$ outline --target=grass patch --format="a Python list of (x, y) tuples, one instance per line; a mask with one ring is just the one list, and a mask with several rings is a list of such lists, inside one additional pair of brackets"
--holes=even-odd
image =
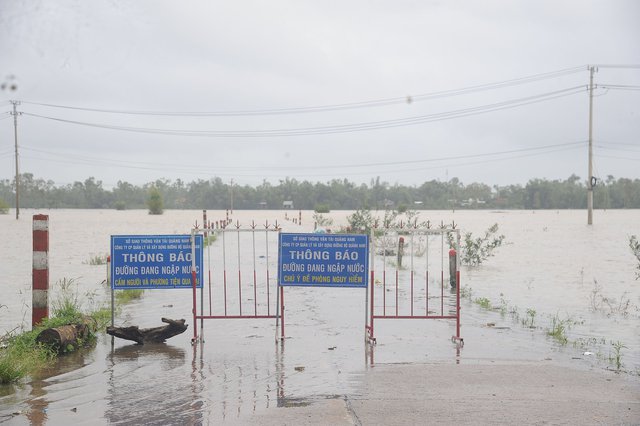
[(107, 254), (104, 254), (100, 255), (94, 255), (90, 257), (88, 261), (84, 261), (83, 264), (96, 265), (106, 265), (108, 256)]
[(139, 300), (142, 296), (145, 290), (142, 289), (132, 289), (128, 290), (117, 290), (115, 294), (115, 299), (117, 304), (124, 304), (129, 303), (135, 300)]
[(561, 320), (558, 314), (555, 314), (552, 318), (551, 328), (547, 331), (547, 335), (551, 337), (555, 340), (562, 345), (566, 345), (568, 342), (568, 338), (566, 332), (570, 327), (570, 323), (569, 319)]
[(529, 328), (535, 328), (535, 318), (537, 314), (536, 310), (532, 308), (527, 308), (526, 312), (526, 316), (522, 319), (522, 325)]
[(60, 288), (59, 295), (51, 304), (51, 318), (46, 319), (32, 330), (15, 335), (10, 333), (0, 338), (0, 384), (14, 383), (25, 377), (45, 368), (51, 364), (59, 354), (74, 351), (80, 347), (88, 346), (94, 343), (96, 339), (95, 330), (91, 327), (88, 337), (64, 348), (56, 348), (41, 344), (36, 341), (37, 336), (45, 329), (58, 327), (69, 324), (76, 324), (83, 323), (89, 320), (99, 329), (103, 329), (110, 320), (110, 309), (101, 308), (88, 315), (81, 311), (81, 304), (75, 280), (65, 278), (56, 283)]
[(615, 342), (610, 342), (613, 349), (613, 353), (610, 353), (609, 358), (609, 362), (616, 367), (616, 371), (621, 371), (623, 366), (622, 359), (622, 349), (628, 348), (619, 341)]
[(492, 307), (491, 303), (489, 299), (484, 297), (480, 297), (482, 298), (477, 298), (473, 301), (481, 307), (488, 310), (492, 308)]

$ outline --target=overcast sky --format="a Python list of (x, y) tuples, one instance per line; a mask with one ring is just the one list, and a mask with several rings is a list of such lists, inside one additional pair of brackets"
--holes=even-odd
[(574, 174), (587, 179), (589, 65), (599, 65), (594, 77), (594, 175), (640, 179), (640, 1), (564, 1), (300, 1), (81, 1), (0, 0), (0, 105), (0, 179), (13, 179), (15, 172), (13, 123), (10, 100), (19, 100), (18, 135), (21, 170), (62, 185), (93, 176), (108, 189), (121, 180), (139, 184), (162, 178), (190, 181), (217, 177), (240, 184), (276, 183), (285, 177), (324, 182), (336, 178), (368, 183), (378, 175), (382, 181), (412, 185), (458, 177), (463, 183), (482, 182), (490, 185), (528, 182), (529, 178), (564, 179)]

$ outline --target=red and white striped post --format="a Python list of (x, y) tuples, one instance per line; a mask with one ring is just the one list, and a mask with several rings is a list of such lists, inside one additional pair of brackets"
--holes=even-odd
[(48, 294), (49, 282), (48, 259), (49, 244), (48, 223), (48, 215), (33, 215), (33, 252), (32, 275), (32, 328), (41, 322), (44, 318), (48, 318)]

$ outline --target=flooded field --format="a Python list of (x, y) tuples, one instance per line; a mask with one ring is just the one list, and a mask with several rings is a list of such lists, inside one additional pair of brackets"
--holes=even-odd
[[(11, 424), (59, 424), (73, 418), (75, 423), (178, 423), (191, 424), (242, 421), (257, 412), (274, 408), (312, 403), (314, 399), (332, 398), (357, 388), (362, 374), (377, 363), (484, 363), (529, 360), (578, 365), (587, 368), (613, 369), (617, 345), (624, 374), (640, 375), (640, 280), (635, 280), (635, 260), (628, 247), (629, 234), (640, 235), (640, 211), (595, 211), (594, 226), (586, 226), (586, 211), (424, 211), (419, 219), (455, 224), (477, 236), (496, 222), (507, 240), (494, 256), (478, 268), (462, 267), (462, 330), (465, 346), (458, 351), (449, 339), (455, 332), (454, 320), (376, 320), (377, 345), (369, 349), (364, 343), (364, 289), (286, 288), (286, 340), (276, 346), (275, 320), (205, 320), (202, 343), (192, 346), (192, 293), (188, 290), (147, 290), (141, 299), (123, 307), (116, 320), (116, 325), (160, 326), (162, 317), (186, 319), (190, 329), (164, 344), (138, 346), (102, 335), (93, 349), (60, 359), (58, 365), (28, 383), (0, 387), (0, 423), (9, 419)], [(88, 311), (109, 301), (111, 292), (106, 284), (106, 265), (89, 265), (91, 257), (108, 254), (110, 235), (135, 234), (187, 234), (196, 220), (202, 224), (202, 211), (167, 211), (161, 216), (149, 216), (146, 211), (78, 210), (23, 211), (19, 222), (11, 215), (0, 216), (0, 306), (0, 334), (30, 328), (31, 280), (31, 216), (37, 212), (50, 215), (50, 297), (55, 300), (58, 280), (74, 278), (79, 296)], [(286, 232), (308, 232), (313, 230), (313, 212), (303, 211), (301, 226), (285, 218), (285, 211), (236, 211), (230, 217), (244, 225), (278, 221)], [(566, 327), (564, 344), (546, 334), (559, 322)], [(335, 228), (346, 223), (347, 212), (331, 212)], [(225, 219), (225, 211), (208, 211), (209, 220)], [(211, 249), (223, 243), (219, 238)]]

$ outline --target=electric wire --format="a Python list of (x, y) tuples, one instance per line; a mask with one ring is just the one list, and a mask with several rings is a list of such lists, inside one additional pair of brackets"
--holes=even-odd
[(410, 102), (419, 102), (434, 99), (461, 95), (519, 85), (555, 78), (588, 70), (588, 66), (579, 66), (496, 82), (477, 85), (456, 89), (452, 89), (409, 96), (386, 98), (373, 100), (313, 106), (250, 110), (196, 112), (198, 111), (184, 112), (139, 111), (92, 108), (28, 101), (22, 101), (23, 104), (82, 111), (116, 114), (139, 115), (170, 116), (245, 116), (310, 113), (385, 106)]
[[(510, 154), (545, 150), (555, 148), (565, 147), (584, 146), (587, 141), (578, 141), (534, 147), (465, 155), (451, 156), (416, 160), (412, 160), (385, 162), (331, 165), (302, 165), (298, 166), (274, 167), (263, 166), (257, 167), (245, 167), (247, 166), (234, 167), (216, 166), (216, 170), (265, 170), (275, 169), (298, 170), (308, 170), (309, 168), (320, 169), (346, 169), (369, 167), (391, 166), (426, 163), (488, 157)], [(66, 159), (73, 158), (86, 162), (86, 164), (98, 164), (147, 169), (165, 169), (176, 166), (172, 163), (159, 163), (155, 162), (151, 163), (109, 159), (94, 157), (81, 156), (72, 154), (65, 154), (26, 146), (22, 146), (24, 150), (56, 156), (62, 157)], [(194, 165), (184, 165), (177, 170), (190, 170), (201, 167)], [(210, 171), (210, 166), (205, 169)], [(152, 164), (157, 167), (151, 167)]]
[(330, 134), (373, 130), (407, 126), (488, 113), (551, 100), (578, 94), (587, 90), (585, 85), (571, 87), (544, 93), (495, 103), (425, 115), (396, 119), (336, 125), (315, 127), (280, 129), (246, 130), (196, 130), (174, 129), (143, 128), (139, 127), (121, 126), (64, 119), (60, 118), (25, 112), (21, 113), (24, 115), (54, 121), (90, 127), (141, 133), (148, 133), (181, 136), (214, 137), (241, 137), (245, 138), (260, 137), (275, 137)]
[[(462, 162), (464, 163), (449, 163), (427, 166), (429, 167), (401, 168), (394, 168), (386, 170), (378, 168), (374, 169), (376, 174), (393, 174), (416, 171), (421, 171), (446, 168), (453, 168), (461, 166), (483, 164), (498, 161), (508, 160), (543, 155), (582, 148), (573, 144), (557, 144), (554, 149), (548, 149), (542, 152), (527, 152), (514, 150), (509, 152), (516, 153), (498, 158), (485, 158), (481, 160)], [(220, 172), (216, 166), (216, 175), (223, 176), (256, 177), (280, 177), (284, 175), (292, 177), (296, 175), (295, 170), (288, 167), (274, 168), (265, 168), (261, 167), (251, 168), (246, 168), (248, 172), (253, 169), (262, 172), (258, 174), (252, 173), (240, 173), (232, 171)], [(154, 164), (153, 166), (141, 166), (121, 164), (116, 163), (109, 166), (157, 171), (168, 171), (181, 172), (185, 174), (201, 176), (202, 175), (211, 176), (211, 172), (210, 168), (200, 168), (196, 167), (180, 168), (173, 168), (164, 166), (160, 167)], [(59, 159), (32, 157), (34, 156), (25, 156), (29, 159), (31, 159), (68, 164), (95, 165), (95, 163), (79, 162), (64, 158)], [(301, 170), (305, 177), (335, 176), (335, 172), (313, 173), (309, 174), (306, 170)], [(348, 171), (340, 174), (342, 176), (352, 176), (367, 175), (373, 172), (365, 170), (363, 171)], [(397, 166), (400, 164), (390, 162), (389, 166)], [(468, 156), (464, 157), (460, 156), (459, 159), (466, 159), (473, 158)], [(269, 173), (264, 173), (264, 170), (273, 170)], [(476, 158), (487, 155), (485, 154), (479, 154)], [(283, 170), (283, 172), (278, 172), (278, 170)], [(323, 168), (315, 168), (319, 170)]]
[(621, 160), (636, 161), (640, 161), (640, 158), (628, 157), (615, 156), (607, 155), (603, 155), (601, 154), (597, 156), (600, 158), (616, 159)]
[(640, 85), (631, 85), (609, 84), (598, 84), (597, 86), (600, 88), (614, 90), (623, 90), (636, 91), (640, 90)]

